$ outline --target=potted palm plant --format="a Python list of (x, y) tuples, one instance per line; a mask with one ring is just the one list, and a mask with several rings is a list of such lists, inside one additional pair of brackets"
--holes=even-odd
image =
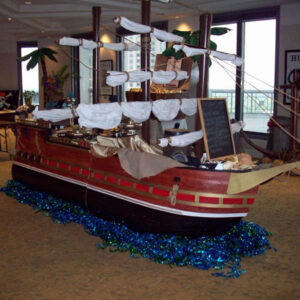
[(26, 105), (28, 106), (32, 105), (32, 100), (37, 94), (37, 92), (28, 90), (25, 90), (23, 93), (23, 97)]

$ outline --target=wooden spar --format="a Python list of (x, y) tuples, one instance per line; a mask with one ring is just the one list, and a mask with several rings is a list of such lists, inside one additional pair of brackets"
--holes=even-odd
[[(97, 48), (93, 50), (93, 104), (95, 104), (99, 102), (100, 98), (100, 57), (99, 52), (100, 54), (99, 48)], [(101, 7), (94, 7), (92, 8), (93, 20), (93, 38), (95, 42), (100, 42), (100, 23), (101, 11)]]
[(258, 151), (271, 158), (278, 158), (280, 157), (280, 153), (277, 153), (270, 150), (265, 149), (255, 144), (246, 134), (242, 129), (240, 132), (241, 137), (251, 146)]
[[(209, 54), (204, 54), (206, 55), (201, 55), (198, 61), (199, 75), (199, 81), (197, 85), (197, 98), (204, 98), (208, 97), (208, 78), (209, 58)], [(212, 19), (212, 15), (209, 13), (205, 13), (200, 16), (200, 30), (201, 34), (200, 41), (200, 47), (202, 48), (209, 49), (210, 45), (210, 35)], [(200, 141), (195, 143), (195, 153), (198, 158), (202, 155), (201, 150), (201, 145)], [(201, 130), (200, 118), (196, 118), (195, 130)]]
[[(150, 33), (145, 33), (147, 34), (141, 34), (141, 69), (144, 70), (150, 71), (150, 52), (151, 42)], [(142, 15), (141, 22), (142, 24), (150, 26), (150, 19), (151, 11), (150, 0), (142, 0), (141, 3), (141, 17)], [(143, 97), (144, 101), (150, 101), (150, 80), (147, 81), (143, 82), (142, 81), (141, 85)], [(143, 123), (142, 132), (142, 136), (145, 141), (149, 143), (150, 143), (150, 123), (148, 119), (147, 121)]]

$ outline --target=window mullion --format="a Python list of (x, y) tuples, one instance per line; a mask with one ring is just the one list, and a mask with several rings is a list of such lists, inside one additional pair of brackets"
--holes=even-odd
[[(235, 119), (238, 120), (242, 120), (243, 118), (243, 98), (244, 74), (243, 76), (244, 65), (241, 66), (236, 68), (236, 83), (235, 92), (236, 96), (235, 101)], [(237, 56), (244, 58), (245, 42), (245, 26), (244, 22), (237, 22)]]

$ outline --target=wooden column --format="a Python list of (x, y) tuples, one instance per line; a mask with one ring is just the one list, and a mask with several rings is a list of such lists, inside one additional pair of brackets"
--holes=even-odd
[[(294, 70), (292, 76), (293, 80), (288, 79), (289, 83), (290, 84), (282, 85), (279, 87), (282, 89), (290, 89), (291, 91), (291, 96), (297, 99), (299, 94), (300, 88), (300, 73), (298, 70)], [(298, 126), (297, 128), (299, 118), (297, 115), (299, 112), (299, 103), (295, 99), (291, 98), (291, 109), (293, 113), (291, 113), (291, 129), (290, 133), (295, 137), (298, 138)], [(291, 138), (290, 141), (290, 149), (292, 152), (294, 158), (296, 155), (297, 146), (297, 142), (296, 140)]]
[[(150, 60), (151, 42), (150, 33), (146, 33), (148, 34), (141, 34), (141, 69), (150, 71)], [(150, 0), (142, 0), (141, 3), (141, 15), (142, 17), (141, 22), (142, 24), (150, 26), (150, 19), (151, 11)], [(143, 99), (145, 101), (150, 101), (150, 80), (144, 82), (143, 81), (141, 85), (142, 89)], [(142, 132), (142, 136), (145, 141), (149, 143), (150, 143), (150, 122), (148, 119), (147, 121), (143, 123)]]
[[(209, 54), (204, 54), (206, 55), (201, 55), (198, 61), (199, 73), (199, 81), (197, 87), (197, 98), (203, 98), (208, 97), (208, 80), (209, 58)], [(212, 19), (212, 15), (208, 13), (205, 13), (200, 16), (200, 27), (201, 37), (199, 46), (202, 48), (209, 49), (210, 45), (210, 35)], [(202, 155), (201, 146), (201, 141), (195, 143), (195, 153), (198, 158)], [(201, 130), (200, 118), (196, 118), (195, 130)]]
[[(99, 48), (97, 48), (93, 50), (93, 104), (95, 104), (99, 102), (100, 98), (100, 61)], [(100, 23), (101, 11), (101, 7), (93, 7), (92, 9), (93, 21), (93, 39), (96, 43), (100, 41)]]

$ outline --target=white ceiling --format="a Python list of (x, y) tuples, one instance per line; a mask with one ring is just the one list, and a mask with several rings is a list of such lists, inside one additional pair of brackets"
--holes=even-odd
[[(115, 16), (122, 15), (140, 23), (141, 0), (31, 0), (32, 4), (28, 5), (22, 0), (0, 0), (0, 40), (26, 40), (44, 37), (59, 36), (75, 33), (87, 32), (92, 30), (92, 6), (99, 6), (102, 8), (101, 23), (106, 26), (114, 26), (112, 21)], [(192, 5), (195, 9), (189, 9), (174, 3), (165, 4), (154, 0), (151, 3), (151, 20), (155, 21), (172, 19), (180, 17), (184, 17), (201, 14), (199, 10), (207, 10), (213, 13), (225, 12), (237, 10), (293, 3), (299, 3), (300, 0), (189, 0), (173, 0)], [(8, 18), (12, 18), (9, 22)]]

